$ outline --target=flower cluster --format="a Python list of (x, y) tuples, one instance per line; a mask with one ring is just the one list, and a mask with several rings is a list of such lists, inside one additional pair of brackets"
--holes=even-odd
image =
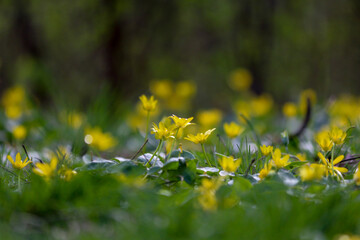
[(325, 130), (318, 133), (315, 138), (316, 141), (322, 150), (322, 151), (327, 152), (332, 150), (334, 145), (342, 145), (344, 142), (346, 138), (347, 134), (341, 129), (337, 127), (333, 127), (330, 131)]
[(196, 88), (195, 84), (191, 81), (182, 81), (175, 83), (167, 79), (161, 80), (155, 80), (150, 82), (150, 92), (161, 101), (161, 105), (166, 109), (174, 111), (183, 111), (188, 109), (190, 105), (190, 102), (196, 92)]
[[(190, 101), (197, 89), (192, 83), (187, 81), (176, 83), (166, 80), (152, 81), (149, 95), (142, 95), (138, 98), (136, 107), (126, 116), (127, 124), (122, 122), (112, 128), (78, 111), (61, 111), (56, 120), (64, 126), (58, 132), (75, 138), (65, 143), (66, 149), (59, 149), (59, 154), (48, 155), (44, 150), (38, 158), (45, 156), (43, 161), (28, 157), (23, 160), (18, 152), (15, 158), (9, 155), (6, 169), (18, 178), (19, 189), (22, 181), (26, 181), (33, 174), (39, 175), (49, 183), (54, 179), (71, 180), (76, 173), (74, 166), (82, 165), (91, 168), (100, 162), (101, 168), (107, 165), (116, 165), (105, 170), (104, 174), (113, 174), (120, 184), (141, 189), (152, 178), (170, 188), (181, 182), (196, 189), (198, 204), (206, 211), (215, 210), (221, 206), (217, 193), (222, 184), (226, 192), (230, 188), (246, 189), (251, 181), (261, 183), (270, 180), (277, 181), (290, 177), (282, 182), (286, 185), (299, 184), (310, 185), (312, 181), (322, 183), (327, 179), (360, 185), (360, 166), (356, 166), (359, 154), (354, 150), (357, 143), (351, 143), (358, 132), (352, 133), (353, 128), (358, 131), (357, 125), (341, 124), (340, 120), (346, 118), (351, 123), (356, 123), (358, 117), (356, 100), (342, 99), (334, 101), (327, 110), (329, 118), (325, 126), (320, 123), (305, 126), (298, 134), (278, 134), (282, 132), (297, 133), (291, 128), (299, 123), (296, 118), (305, 117), (316, 103), (316, 93), (311, 90), (306, 90), (301, 93), (298, 102), (286, 102), (282, 110), (286, 118), (273, 124), (269, 124), (276, 112), (273, 99), (269, 94), (256, 95), (250, 91), (252, 80), (251, 73), (244, 69), (239, 69), (232, 73), (228, 82), (232, 90), (240, 96), (234, 97), (232, 106), (215, 108), (189, 113)], [(41, 126), (29, 127), (23, 119), (27, 104), (24, 88), (16, 87), (6, 91), (2, 99), (4, 124), (2, 138), (11, 138), (10, 151), (20, 141), (38, 139), (44, 136), (52, 139), (52, 134), (43, 134), (47, 129)], [(238, 202), (238, 196), (229, 191), (225, 198), (224, 205), (232, 206)], [(114, 152), (129, 156), (110, 159), (103, 159)], [(126, 175), (134, 169), (139, 167), (139, 174)], [(273, 125), (272, 131), (264, 132)], [(45, 126), (51, 129), (52, 122)], [(127, 141), (121, 149), (122, 142)], [(160, 112), (166, 113), (161, 117)]]

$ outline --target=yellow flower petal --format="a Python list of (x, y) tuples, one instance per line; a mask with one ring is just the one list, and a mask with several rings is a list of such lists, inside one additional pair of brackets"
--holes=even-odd
[(342, 156), (338, 156), (333, 162), (334, 165), (338, 164), (340, 162), (344, 159), (344, 155), (340, 155)]
[(334, 169), (340, 171), (338, 172), (344, 173), (348, 172), (348, 169), (343, 167), (334, 167)]
[(328, 161), (326, 160), (322, 153), (320, 153), (319, 151), (318, 156), (323, 163), (325, 165), (329, 165)]
[(13, 159), (9, 154), (7, 157), (7, 159), (12, 163), (10, 164), (15, 165), (15, 163)]

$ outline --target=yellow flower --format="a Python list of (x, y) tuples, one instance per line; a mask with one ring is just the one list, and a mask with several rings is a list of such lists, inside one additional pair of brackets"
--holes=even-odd
[[(183, 135), (183, 131), (184, 132), (182, 128), (178, 128), (180, 129), (176, 130), (173, 125), (169, 127), (171, 128), (169, 129), (174, 129), (172, 133), (173, 133), (173, 137), (167, 139), (166, 143), (165, 144), (166, 153), (170, 153), (173, 149), (171, 148), (177, 145), (178, 144), (181, 145), (181, 143), (179, 143), (174, 139), (181, 139)], [(176, 145), (174, 145), (175, 143)], [(177, 132), (177, 135), (176, 133)]]
[(145, 131), (145, 130), (147, 126), (147, 115), (149, 115), (149, 117), (153, 117), (157, 116), (160, 112), (160, 110), (158, 106), (154, 111), (150, 112), (146, 111), (143, 107), (141, 102), (138, 102), (135, 107), (135, 111), (130, 113), (129, 114), (126, 118), (126, 121), (130, 128), (131, 128), (134, 130), (140, 129), (141, 130)]
[(25, 138), (27, 134), (27, 132), (26, 128), (22, 125), (19, 125), (15, 127), (12, 131), (12, 133), (15, 139), (20, 140), (26, 139)]
[(177, 84), (175, 88), (176, 95), (184, 99), (187, 99), (191, 97), (195, 94), (196, 90), (196, 86), (193, 82), (189, 81), (182, 81), (178, 83)]
[(339, 163), (344, 159), (344, 155), (341, 155), (336, 158), (333, 160), (333, 164), (330, 163), (332, 162), (325, 158), (323, 154), (319, 152), (318, 155), (322, 163), (323, 163), (327, 170), (326, 174), (330, 173), (331, 175), (335, 175), (335, 172), (334, 174), (333, 169), (341, 173), (345, 173), (349, 170), (343, 167), (339, 167), (333, 166)]
[(92, 128), (86, 128), (85, 131), (85, 135), (84, 139), (85, 143), (90, 145), (95, 148), (101, 151), (105, 151), (109, 149), (110, 149), (116, 145), (116, 141), (110, 133), (103, 133), (103, 132), (99, 127), (96, 127)]
[(335, 238), (335, 240), (360, 240), (360, 236), (356, 235), (351, 235), (343, 234)]
[(324, 152), (327, 152), (331, 150), (334, 144), (331, 139), (328, 132), (326, 131), (322, 131), (316, 135), (315, 139), (318, 144)]
[(335, 144), (340, 145), (344, 143), (346, 136), (346, 131), (345, 133), (342, 129), (335, 127), (333, 127), (330, 132), (330, 134), (329, 132), (330, 138)]
[(252, 110), (250, 105), (247, 101), (239, 100), (235, 102), (234, 107), (233, 107), (235, 112), (239, 115), (239, 118), (238, 118), (240, 122), (244, 122), (244, 119), (241, 117), (240, 116), (241, 114), (245, 116), (246, 118), (250, 118), (252, 113)]
[(184, 139), (188, 140), (195, 143), (196, 144), (201, 144), (205, 143), (205, 142), (208, 138), (210, 135), (216, 128), (215, 128), (207, 130), (205, 133), (198, 133), (198, 134), (194, 136), (195, 135), (190, 134), (186, 137)]
[(269, 146), (264, 145), (260, 146), (260, 149), (263, 155), (263, 156), (267, 156), (271, 154), (273, 150), (273, 146)]
[(196, 91), (196, 87), (194, 83), (190, 81), (182, 81), (175, 84), (169, 80), (159, 80), (157, 81), (152, 81), (150, 84), (150, 92), (156, 97), (162, 100), (162, 105), (165, 109), (179, 111), (183, 112), (187, 110), (190, 105), (190, 101), (192, 97)]
[(206, 179), (206, 178), (202, 180), (202, 184), (199, 188), (200, 195), (198, 198), (200, 205), (204, 210), (209, 211), (213, 211), (217, 209), (218, 203), (217, 199), (216, 198), (216, 193), (217, 189), (221, 186), (222, 183), (221, 178), (217, 179)]
[(289, 155), (284, 155), (286, 156), (282, 157), (280, 149), (277, 148), (272, 154), (272, 160), (274, 164), (277, 168), (282, 168), (288, 165), (289, 163)]
[(268, 94), (263, 94), (259, 96), (252, 98), (250, 102), (251, 111), (251, 115), (256, 117), (260, 117), (265, 115), (270, 112), (273, 106), (273, 101), (272, 97)]
[(155, 134), (155, 138), (161, 140), (167, 140), (169, 138), (174, 138), (173, 134), (173, 129), (165, 127), (165, 124), (162, 122), (160, 122), (158, 128), (157, 126), (154, 122), (153, 125), (153, 127), (151, 133), (154, 134)]
[(353, 178), (356, 184), (356, 185), (360, 185), (360, 162), (355, 173), (354, 174)]
[(234, 160), (234, 157), (230, 156), (229, 157), (225, 156), (221, 156), (223, 157), (218, 159), (219, 163), (223, 169), (225, 171), (231, 173), (235, 172), (239, 167), (242, 161), (242, 159), (238, 159)]
[(83, 114), (74, 111), (70, 112), (63, 111), (60, 115), (60, 119), (69, 126), (75, 129), (77, 129), (81, 127), (84, 122), (85, 118)]
[(292, 117), (296, 116), (297, 112), (297, 107), (294, 103), (288, 102), (289, 103), (285, 103), (282, 109), (283, 113), (286, 117)]
[(30, 163), (32, 162), (27, 160), (29, 159), (27, 158), (26, 157), (24, 161), (21, 160), (21, 158), (20, 153), (17, 153), (15, 161), (13, 159), (9, 154), (7, 157), (7, 158), (15, 169), (19, 169), (19, 170), (25, 167)]
[(16, 119), (20, 118), (23, 112), (22, 108), (20, 106), (16, 105), (7, 105), (9, 106), (5, 106), (5, 113), (6, 117), (10, 118), (11, 119)]
[(36, 168), (33, 169), (33, 172), (40, 176), (44, 177), (47, 179), (48, 179), (54, 175), (56, 171), (58, 161), (55, 157), (51, 159), (50, 163), (36, 163)]
[(238, 91), (245, 91), (249, 89), (251, 85), (252, 81), (252, 76), (250, 72), (246, 69), (239, 68), (232, 72), (229, 79), (229, 85), (233, 90)]
[(63, 145), (59, 145), (52, 153), (51, 151), (49, 158), (51, 159), (55, 157), (59, 159), (61, 159), (69, 163), (71, 162), (71, 157), (70, 159), (71, 153), (71, 152), (69, 148)]
[(300, 95), (300, 105), (299, 107), (302, 114), (304, 114), (306, 113), (307, 105), (307, 99), (310, 99), (310, 104), (313, 106), (316, 102), (317, 96), (315, 91), (311, 89), (307, 89), (307, 90), (302, 91)]
[(310, 165), (303, 165), (299, 170), (299, 175), (302, 181), (320, 180), (325, 174), (326, 173), (326, 169), (324, 165), (320, 164), (312, 164)]
[[(160, 112), (160, 109), (158, 105), (157, 104), (155, 110), (154, 110), (150, 112), (144, 109), (142, 102), (141, 101), (137, 103), (135, 107), (135, 112), (132, 113), (135, 114), (140, 117), (147, 117), (148, 114), (152, 117), (158, 116)], [(146, 119), (143, 121), (146, 122)]]
[(76, 171), (68, 168), (64, 166), (62, 166), (62, 167), (59, 171), (60, 177), (65, 180), (68, 181), (70, 181), (77, 173)]
[(144, 117), (139, 114), (133, 113), (131, 113), (127, 116), (126, 121), (128, 125), (132, 130), (141, 129), (145, 129), (146, 127), (146, 119), (144, 119)]
[(26, 102), (26, 98), (25, 89), (21, 86), (16, 86), (6, 90), (3, 95), (1, 101), (5, 109), (5, 114), (8, 118), (12, 119), (16, 119), (20, 118), (23, 113), (25, 109)]
[[(330, 118), (330, 125), (333, 126), (337, 126), (342, 128), (346, 128), (351, 126), (351, 120), (348, 118), (344, 116), (335, 116)], [(360, 117), (360, 114), (359, 115)]]
[(218, 202), (215, 194), (210, 192), (206, 192), (206, 193), (201, 194), (198, 198), (199, 203), (203, 210), (208, 211), (214, 211), (216, 210), (218, 206)]
[(164, 108), (170, 110), (170, 111), (185, 112), (188, 108), (190, 105), (189, 99), (184, 99), (176, 94), (174, 94), (169, 97), (170, 98), (164, 99), (163, 104)]
[(26, 98), (25, 93), (25, 89), (21, 86), (15, 86), (6, 90), (3, 95), (2, 99), (2, 103), (4, 106), (15, 105), (20, 105), (24, 102)]
[(304, 154), (299, 153), (297, 154), (296, 155), (296, 156), (300, 161), (305, 162), (306, 160), (306, 155)]
[(143, 178), (142, 177), (128, 176), (126, 174), (122, 173), (116, 177), (119, 182), (123, 183), (132, 187), (140, 188), (144, 186), (146, 184), (146, 180)]
[(216, 109), (211, 109), (213, 110), (207, 110), (201, 111), (197, 114), (197, 118), (200, 125), (205, 128), (209, 128), (217, 126), (221, 121), (222, 119), (222, 113), (221, 111)]
[[(240, 100), (236, 101), (233, 108), (234, 108), (235, 112), (240, 115), (241, 114), (245, 116), (247, 118), (256, 117), (260, 117), (265, 115), (269, 113), (273, 107), (273, 101), (272, 97), (268, 94), (264, 94), (262, 95), (253, 97), (249, 100), (248, 101)], [(240, 121), (243, 121), (243, 119), (239, 118)]]
[(173, 92), (172, 88), (173, 88), (172, 84), (169, 80), (165, 79), (166, 80), (161, 80), (151, 81), (150, 86), (150, 90), (152, 94), (161, 99), (166, 99), (172, 96)]
[(199, 186), (199, 191), (202, 192), (206, 192), (211, 191), (209, 192), (214, 192), (220, 187), (222, 183), (222, 179), (220, 178), (209, 179), (207, 178), (203, 178), (201, 182), (202, 183), (200, 187)]
[(273, 172), (271, 169), (272, 169), (272, 164), (270, 161), (269, 163), (265, 163), (264, 168), (260, 170), (259, 175), (260, 179), (262, 180), (266, 178), (269, 174)]
[(335, 123), (339, 126), (348, 126), (358, 121), (360, 116), (360, 103), (359, 99), (351, 95), (342, 95), (339, 99), (336, 99), (330, 107), (329, 109), (329, 113), (333, 123), (335, 120), (339, 123)]
[(77, 172), (71, 169), (68, 169), (64, 171), (62, 176), (66, 181), (70, 181), (77, 173)]
[(151, 96), (149, 99), (144, 95), (140, 96), (139, 98), (142, 103), (144, 110), (149, 111), (147, 112), (151, 112), (155, 110), (156, 108), (157, 102), (158, 101), (154, 99), (154, 96)]
[(175, 129), (184, 128), (192, 124), (194, 123), (190, 123), (193, 119), (193, 117), (187, 118), (182, 118), (175, 116), (177, 115), (173, 115), (169, 117), (174, 121), (175, 125)]
[(239, 135), (244, 131), (244, 128), (234, 122), (229, 123), (231, 124), (226, 123), (223, 125), (224, 129), (225, 132), (228, 137), (232, 139), (237, 137)]

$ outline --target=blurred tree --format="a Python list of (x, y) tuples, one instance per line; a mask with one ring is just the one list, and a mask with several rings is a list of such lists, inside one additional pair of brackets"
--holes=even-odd
[(196, 0), (153, 0), (149, 1), (133, 0), (86, 0), (70, 1), (40, 0), (2, 0), (0, 4), (0, 67), (1, 89), (15, 82), (25, 83), (30, 89), (36, 90), (35, 94), (40, 101), (47, 103), (49, 99), (58, 98), (70, 103), (82, 105), (87, 103), (107, 85), (118, 92), (119, 98), (136, 97), (148, 89), (148, 80), (156, 78), (170, 78), (176, 80), (193, 79), (199, 86), (197, 105), (205, 106), (227, 107), (218, 98), (226, 99), (228, 90), (227, 81), (230, 72), (240, 66), (250, 70), (254, 78), (253, 90), (258, 93), (266, 91), (275, 94), (278, 99), (294, 98), (299, 89), (313, 87), (324, 96), (342, 91), (357, 93), (360, 87), (358, 63), (360, 59), (360, 34), (357, 28), (360, 22), (360, 3), (355, 0), (330, 0), (325, 2), (306, 0), (272, 0), (256, 2), (249, 0)]

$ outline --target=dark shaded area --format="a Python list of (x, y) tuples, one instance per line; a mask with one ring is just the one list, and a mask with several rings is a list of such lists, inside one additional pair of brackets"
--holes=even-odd
[(323, 97), (342, 92), (358, 93), (360, 86), (359, 76), (360, 50), (360, 33), (358, 29), (360, 22), (360, 4), (357, 0), (329, 1), (292, 0), (288, 1), (272, 0), (259, 2), (248, 0), (201, 1), (179, 0), (175, 1), (157, 0), (148, 1), (132, 0), (92, 0), (72, 1), (36, 0), (32, 1), (16, 0), (5, 0), (0, 2), (0, 90), (15, 83), (26, 84), (42, 104), (51, 104), (50, 99), (58, 98), (71, 103), (86, 104), (104, 88), (109, 87), (117, 92), (119, 99), (133, 99), (148, 89), (148, 82), (153, 79), (169, 78), (175, 80), (193, 79), (197, 84), (199, 89), (197, 102), (201, 105), (213, 105), (220, 91), (229, 91), (226, 81), (231, 71), (239, 67), (247, 68), (253, 74), (254, 80), (252, 87), (256, 93), (270, 92), (279, 100), (291, 99), (302, 89), (312, 87)]

